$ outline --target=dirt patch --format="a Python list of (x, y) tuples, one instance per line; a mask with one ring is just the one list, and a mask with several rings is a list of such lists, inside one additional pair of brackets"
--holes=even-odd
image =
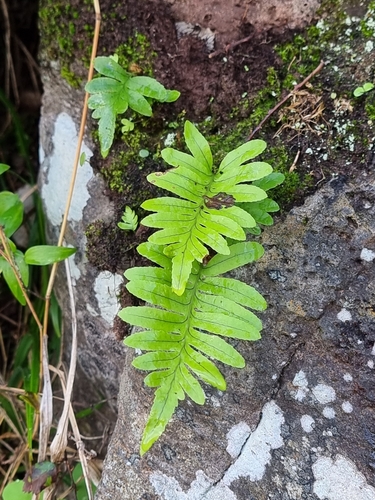
[(252, 25), (256, 31), (264, 33), (271, 29), (275, 29), (279, 34), (288, 29), (301, 29), (311, 22), (317, 9), (320, 4), (320, 0), (285, 0), (281, 2), (277, 0), (265, 0), (261, 2), (257, 0), (233, 0), (227, 1), (197, 0), (166, 0), (172, 5), (172, 10), (178, 21), (183, 21), (207, 27), (216, 33), (219, 44), (225, 44), (241, 38), (242, 28), (244, 24)]

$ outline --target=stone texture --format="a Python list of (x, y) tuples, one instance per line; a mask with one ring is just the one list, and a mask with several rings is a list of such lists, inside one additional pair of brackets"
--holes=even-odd
[[(265, 256), (254, 266), (247, 266), (236, 273), (238, 277), (256, 286), (267, 298), (270, 307), (263, 315), (263, 339), (253, 344), (242, 342), (237, 346), (248, 362), (244, 370), (224, 369), (229, 389), (224, 393), (207, 387), (207, 405), (199, 407), (186, 400), (181, 404), (163, 436), (141, 460), (138, 454), (138, 445), (152, 400), (152, 391), (143, 386), (143, 374), (130, 367), (133, 352), (128, 351), (119, 394), (119, 417), (109, 450), (96, 500), (137, 500), (142, 499), (185, 500), (206, 499), (267, 500), (308, 499), (375, 500), (373, 472), (375, 466), (374, 369), (375, 316), (373, 308), (375, 301), (375, 262), (363, 259), (363, 248), (375, 251), (375, 176), (373, 172), (348, 185), (343, 178), (334, 179), (275, 225), (264, 232), (261, 240), (266, 249)], [(344, 309), (351, 315), (339, 316)]]
[[(121, 276), (98, 271), (87, 262), (85, 230), (88, 224), (98, 219), (110, 221), (113, 217), (113, 208), (108, 198), (104, 195), (105, 187), (102, 178), (94, 173), (90, 163), (92, 145), (89, 136), (86, 135), (82, 150), (86, 155), (86, 161), (78, 170), (76, 185), (69, 214), (66, 243), (77, 248), (77, 252), (70, 260), (71, 272), (75, 287), (78, 327), (78, 361), (74, 400), (82, 409), (106, 399), (108, 403), (100, 414), (95, 413), (92, 418), (82, 421), (82, 434), (100, 435), (108, 425), (112, 425), (116, 418), (116, 400), (118, 389), (118, 379), (124, 363), (124, 349), (121, 343), (116, 340), (112, 328), (113, 319), (118, 309), (117, 291)], [(41, 194), (47, 217), (49, 238), (53, 242), (57, 241), (68, 192), (78, 136), (80, 105), (82, 93), (72, 89), (51, 70), (44, 70), (43, 79), (44, 88), (43, 105), (40, 126), (40, 153), (41, 167), (40, 178)], [(59, 266), (55, 291), (64, 312), (69, 311), (69, 300), (63, 266)], [(71, 331), (69, 314), (64, 314), (64, 361), (69, 362)], [(94, 442), (91, 446), (99, 448), (100, 444)]]

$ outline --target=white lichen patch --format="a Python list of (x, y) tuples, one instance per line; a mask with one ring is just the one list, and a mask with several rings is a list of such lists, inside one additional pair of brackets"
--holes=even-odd
[(326, 404), (335, 401), (336, 397), (336, 394), (334, 389), (330, 386), (323, 384), (317, 384), (312, 390), (312, 392), (320, 404)]
[(253, 481), (258, 481), (262, 479), (266, 469), (267, 464), (269, 464), (272, 458), (271, 454), (271, 450), (279, 448), (284, 444), (281, 434), (281, 426), (285, 421), (282, 411), (272, 400), (263, 407), (262, 416), (261, 420), (256, 430), (251, 434), (243, 448), (241, 453), (237, 460), (233, 463), (225, 474), (223, 479), (223, 483), (228, 486), (234, 481), (242, 477), (246, 477)]
[(353, 408), (352, 404), (348, 401), (344, 401), (341, 406), (343, 411), (348, 414), (353, 412)]
[(343, 322), (351, 321), (352, 319), (352, 317), (351, 312), (344, 308), (337, 314), (337, 319), (338, 319)]
[(306, 414), (301, 417), (300, 421), (302, 428), (305, 431), (303, 432), (309, 433), (313, 431), (315, 425), (315, 421), (311, 416)]
[(346, 382), (350, 382), (353, 381), (353, 378), (351, 374), (347, 373), (346, 372), (343, 376), (343, 378)]
[(237, 500), (236, 496), (228, 487), (221, 483), (217, 485), (213, 486), (213, 482), (201, 471), (196, 471), (196, 480), (193, 481), (189, 490), (185, 493), (180, 486), (176, 479), (173, 478), (159, 472), (152, 473), (150, 476), (151, 483), (159, 497), (165, 500), (199, 500), (204, 498), (204, 500)]
[[(73, 167), (76, 145), (78, 140), (78, 136), (76, 126), (72, 118), (67, 113), (63, 112), (58, 115), (56, 120), (52, 140), (53, 148), (53, 152), (51, 156), (45, 157), (41, 168), (45, 177), (45, 181), (42, 188), (42, 196), (46, 209), (48, 218), (52, 224), (57, 226), (61, 224), (62, 219), (65, 209), (66, 201), (69, 190), (71, 175)], [(88, 183), (93, 176), (93, 171), (89, 163), (92, 152), (84, 143), (80, 152), (85, 153), (87, 161), (81, 166), (78, 169), (74, 192), (68, 218), (71, 221), (80, 221), (82, 218), (82, 213), (90, 196), (87, 187)]]
[(365, 47), (365, 52), (371, 52), (373, 50), (374, 46), (373, 42), (370, 40), (366, 42)]
[(361, 252), (360, 257), (361, 259), (367, 262), (372, 262), (375, 258), (375, 252), (369, 249), (365, 248), (363, 248)]
[(336, 455), (335, 459), (328, 457), (319, 457), (312, 468), (315, 480), (313, 487), (313, 491), (318, 498), (322, 500), (375, 500), (375, 490), (372, 486), (368, 485), (365, 478), (357, 468), (356, 465), (342, 455)]
[(328, 419), (334, 419), (336, 416), (335, 410), (331, 407), (324, 407), (323, 412), (322, 412), (324, 417)]
[(374, 361), (372, 360), (370, 360), (367, 362), (367, 366), (371, 369), (375, 368), (374, 367)]
[(298, 387), (297, 391), (293, 391), (294, 393), (294, 397), (296, 400), (301, 402), (306, 396), (309, 390), (308, 387), (308, 382), (305, 374), (301, 369), (295, 376), (292, 382), (293, 386)]
[(173, 145), (177, 136), (177, 133), (173, 132), (169, 133), (168, 133), (164, 141), (164, 143), (165, 147), (169, 147)]
[(243, 446), (250, 434), (251, 430), (249, 426), (244, 422), (240, 422), (231, 428), (227, 435), (228, 445), (226, 451), (230, 454), (232, 458), (237, 458), (240, 453)]
[(99, 315), (112, 326), (115, 317), (119, 309), (119, 303), (117, 297), (119, 291), (119, 287), (123, 281), (122, 275), (113, 274), (107, 271), (104, 271), (99, 274), (95, 280), (94, 289), (96, 295), (99, 311)]
[[(281, 427), (285, 420), (281, 410), (273, 400), (263, 406), (261, 422), (243, 445), (243, 440), (246, 440), (245, 434), (250, 432), (250, 428), (242, 422), (234, 427), (227, 433), (229, 453), (234, 453), (241, 447), (240, 454), (225, 474), (222, 480), (216, 484), (200, 470), (196, 472), (196, 479), (192, 482), (189, 490), (184, 492), (175, 478), (156, 472), (150, 475), (150, 481), (159, 497), (164, 500), (237, 500), (237, 497), (229, 487), (233, 481), (241, 477), (247, 477), (252, 481), (258, 481), (262, 479), (267, 465), (272, 461), (271, 450), (279, 448), (284, 444), (281, 434)], [(233, 444), (236, 439), (237, 443)]]

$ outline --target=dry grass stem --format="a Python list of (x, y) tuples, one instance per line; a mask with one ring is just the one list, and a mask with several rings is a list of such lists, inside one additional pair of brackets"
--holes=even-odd
[(297, 132), (297, 136), (308, 130), (313, 133), (319, 135), (321, 134), (320, 125), (321, 121), (324, 120), (323, 113), (325, 107), (322, 101), (322, 96), (311, 93), (309, 90), (300, 90), (292, 93), (291, 98), (291, 103), (280, 111), (278, 122), (283, 122), (282, 126), (277, 131), (274, 136), (275, 137), (279, 136), (285, 129), (291, 129)]

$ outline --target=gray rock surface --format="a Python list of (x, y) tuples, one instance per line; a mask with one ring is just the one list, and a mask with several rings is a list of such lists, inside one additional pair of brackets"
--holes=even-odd
[(163, 436), (141, 460), (138, 454), (139, 441), (152, 401), (152, 390), (143, 387), (143, 374), (129, 366), (134, 352), (128, 350), (119, 395), (119, 417), (104, 466), (103, 477), (95, 500), (197, 500), (290, 500), (375, 500), (375, 414), (374, 364), (375, 358), (375, 172), (348, 184), (344, 178), (335, 178), (284, 219), (263, 233), (261, 240), (266, 249), (265, 256), (255, 265), (242, 268), (236, 276), (254, 285), (267, 297), (269, 308), (263, 315), (264, 328), (262, 340), (252, 344), (242, 341), (238, 347), (248, 363), (243, 371), (224, 367), (228, 388), (225, 394), (207, 387), (207, 404), (201, 408), (187, 400), (181, 404)]
[[(100, 176), (95, 174), (89, 162), (92, 155), (92, 147), (90, 137), (86, 135), (82, 150), (86, 155), (86, 162), (79, 167), (75, 189), (69, 214), (66, 243), (77, 248), (77, 252), (70, 260), (71, 272), (75, 288), (78, 328), (78, 362), (74, 401), (83, 408), (96, 404), (102, 400), (108, 401), (100, 414), (96, 412), (91, 420), (85, 420), (81, 433), (98, 435), (116, 419), (116, 399), (118, 391), (118, 381), (124, 362), (124, 349), (121, 343), (116, 340), (112, 328), (113, 320), (119, 308), (117, 296), (117, 289), (122, 280), (122, 276), (99, 271), (88, 263), (86, 253), (86, 242), (85, 231), (89, 223), (99, 219), (105, 221), (113, 218), (113, 208), (108, 198), (104, 195), (105, 189), (104, 182)], [(40, 151), (41, 167), (40, 180), (41, 194), (46, 213), (49, 237), (52, 242), (57, 241), (67, 198), (78, 135), (82, 92), (75, 91), (55, 75), (53, 68), (43, 72), (44, 95), (40, 127)], [(64, 312), (64, 361), (68, 362), (70, 357), (71, 331), (68, 295), (64, 267), (60, 265), (56, 285), (54, 289)]]

